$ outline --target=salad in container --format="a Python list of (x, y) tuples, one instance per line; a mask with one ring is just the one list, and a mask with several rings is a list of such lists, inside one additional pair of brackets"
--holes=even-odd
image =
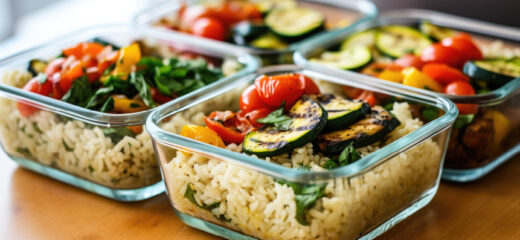
[[(436, 192), (450, 131), (457, 114), (456, 106), (445, 98), (429, 93), (405, 93), (393, 87), (383, 89), (374, 84), (366, 84), (363, 76), (351, 78), (331, 75), (290, 65), (281, 65), (266, 68), (223, 87), (188, 104), (174, 104), (156, 111), (148, 117), (146, 127), (152, 138), (170, 200), (177, 215), (189, 225), (222, 237), (239, 239), (372, 239), (428, 203)], [(389, 101), (379, 102), (351, 99), (347, 93), (353, 90), (376, 93)], [(423, 120), (414, 109), (418, 105), (427, 106), (442, 113), (433, 119)], [(397, 97), (401, 102), (390, 101)]]
[(245, 47), (250, 53), (261, 56), (265, 64), (271, 64), (292, 62), (291, 55), (297, 45), (314, 36), (333, 30), (348, 27), (373, 18), (377, 15), (377, 9), (371, 2), (363, 0), (347, 1), (317, 1), (309, 0), (305, 1), (287, 0), (278, 1), (268, 0), (262, 0), (242, 1), (235, 0), (231, 1), (167, 1), (152, 8), (144, 11), (135, 18), (136, 23), (144, 25), (151, 25), (173, 31), (178, 31), (205, 38)]
[[(448, 97), (457, 104), (459, 115), (455, 123), (447, 153), (443, 175), (446, 180), (467, 181), (474, 180), (486, 174), (519, 151), (520, 107), (520, 96), (518, 92), (520, 84), (520, 30), (498, 26), (443, 14), (419, 10), (389, 12), (376, 20), (340, 34), (332, 34), (305, 45), (294, 55), (299, 64), (319, 69), (326, 67), (372, 76), (371, 80), (380, 82), (384, 80), (392, 85), (399, 85), (408, 90), (412, 88), (430, 91)], [(438, 112), (425, 107), (417, 109), (425, 120), (438, 116)], [(369, 97), (378, 100), (376, 95), (362, 95), (353, 91), (352, 97), (361, 99)]]
[(257, 63), (255, 59), (246, 55), (239, 58), (241, 51), (214, 43), (207, 43), (203, 40), (185, 36), (171, 35), (167, 37), (152, 29), (116, 26), (104, 28), (97, 28), (79, 32), (8, 58), (1, 61), (0, 108), (2, 118), (0, 122), (0, 136), (1, 146), (8, 156), (24, 167), (67, 183), (107, 197), (126, 201), (139, 200), (153, 196), (164, 190), (149, 135), (143, 128), (145, 117), (155, 108), (167, 103), (191, 99), (195, 94), (208, 91), (241, 75), (255, 70)]

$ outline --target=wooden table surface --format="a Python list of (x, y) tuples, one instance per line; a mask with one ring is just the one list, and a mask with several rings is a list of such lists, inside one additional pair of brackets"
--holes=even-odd
[[(168, 201), (164, 194), (145, 201), (134, 203), (121, 203), (98, 196), (18, 167), (14, 162), (2, 156), (0, 160), (0, 204), (0, 239), (111, 239), (219, 239), (213, 236), (189, 227), (181, 222), (174, 214)], [(430, 204), (380, 237), (381, 239), (520, 239), (520, 177), (520, 155), (516, 157), (479, 181), (467, 184), (442, 183), (436, 196)]]

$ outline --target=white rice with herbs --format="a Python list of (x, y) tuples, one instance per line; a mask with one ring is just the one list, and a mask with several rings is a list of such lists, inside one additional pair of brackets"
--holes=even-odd
[[(164, 175), (170, 198), (177, 210), (186, 214), (209, 221), (260, 239), (354, 239), (367, 233), (373, 228), (410, 205), (435, 185), (439, 172), (441, 157), (441, 150), (438, 144), (431, 140), (426, 140), (412, 149), (406, 151), (385, 162), (366, 173), (350, 179), (340, 178), (328, 181), (324, 194), (308, 212), (309, 225), (302, 225), (296, 219), (295, 193), (291, 187), (279, 183), (272, 178), (248, 169), (216, 159), (207, 158), (178, 151), (173, 159), (165, 160)], [(222, 95), (216, 99), (174, 116), (173, 120), (161, 125), (165, 129), (177, 133), (182, 126), (189, 123), (203, 125), (204, 112), (216, 109), (231, 109), (237, 96)], [(356, 150), (364, 156), (397, 139), (421, 127), (423, 122), (412, 118), (408, 103), (395, 103), (392, 112), (402, 123), (385, 140)], [(326, 171), (320, 167), (328, 158), (319, 154), (314, 154), (311, 142), (303, 147), (293, 150), (291, 154), (287, 154), (265, 159), (289, 167), (310, 166), (312, 171)], [(185, 196), (188, 186), (193, 190), (197, 206)], [(241, 147), (231, 143), (226, 149), (239, 152)], [(210, 211), (199, 207), (216, 203), (219, 205)]]

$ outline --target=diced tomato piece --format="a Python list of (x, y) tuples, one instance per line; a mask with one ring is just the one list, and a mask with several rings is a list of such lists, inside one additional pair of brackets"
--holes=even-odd
[(357, 100), (361, 100), (369, 104), (370, 106), (371, 107), (377, 104), (378, 101), (374, 95), (374, 93), (370, 91), (365, 90), (355, 99)]
[(223, 112), (212, 112), (209, 116), (204, 118), (204, 120), (207, 126), (218, 134), (226, 144), (233, 143), (240, 144), (243, 140), (245, 136), (249, 131), (253, 131), (254, 129), (250, 122), (245, 118), (244, 113), (235, 114), (230, 111)]
[(412, 54), (408, 54), (397, 59), (392, 63), (403, 68), (412, 67), (414, 67), (420, 69), (423, 67), (424, 63), (421, 58), (417, 56)]
[(423, 73), (432, 78), (438, 82), (444, 85), (448, 84), (455, 81), (462, 81), (469, 82), (469, 78), (463, 73), (459, 70), (455, 68), (449, 66), (445, 64), (433, 63), (427, 63), (422, 69)]

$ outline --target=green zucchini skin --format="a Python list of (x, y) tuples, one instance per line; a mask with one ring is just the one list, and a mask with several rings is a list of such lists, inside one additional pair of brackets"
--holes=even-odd
[(252, 40), (269, 32), (269, 28), (265, 25), (261, 24), (255, 24), (251, 22), (243, 22), (234, 26), (232, 30), (232, 34), (233, 40), (236, 44), (242, 45), (246, 45)]
[(327, 122), (327, 113), (320, 104), (308, 96), (303, 95), (289, 111), (288, 115), (292, 120), (289, 131), (281, 131), (276, 129), (271, 126), (265, 126), (256, 131), (248, 133), (244, 139), (243, 144), (243, 152), (250, 155), (255, 155), (260, 158), (269, 157), (278, 155), (289, 152), (296, 148), (301, 147), (315, 139), (324, 128)]
[(27, 69), (33, 76), (37, 76), (40, 73), (44, 73), (48, 63), (45, 61), (38, 59), (31, 59), (29, 63)]
[(507, 83), (514, 78), (520, 76), (520, 59), (491, 59), (479, 61), (470, 61), (466, 62), (463, 68), (463, 72), (473, 79), (481, 80), (485, 82), (492, 88), (497, 88)]
[(328, 117), (326, 126), (324, 131), (331, 131), (343, 129), (348, 126), (364, 118), (365, 114), (370, 111), (370, 106), (366, 102), (353, 100), (349, 100), (329, 94), (324, 94), (317, 97), (319, 102), (327, 112)]
[(293, 42), (301, 40), (324, 30), (325, 22), (325, 16), (321, 13), (312, 9), (300, 7), (294, 7), (292, 8), (280, 8), (272, 10), (265, 18), (265, 22), (272, 32), (286, 41)]
[(421, 31), (422, 32), (430, 37), (432, 40), (437, 41), (441, 41), (446, 38), (454, 36), (457, 32), (455, 30), (435, 25), (427, 21), (422, 21), (419, 27)]
[(421, 54), (423, 49), (433, 44), (429, 37), (425, 35), (419, 31), (413, 28), (405, 26), (397, 25), (387, 25), (389, 26), (380, 27), (376, 34), (375, 40), (375, 44), (378, 50), (388, 56), (392, 58), (398, 58), (409, 53), (413, 53), (417, 55)]
[(338, 52), (327, 52), (323, 53), (320, 59), (311, 59), (311, 62), (317, 63), (323, 65), (341, 69), (348, 70), (356, 71), (360, 70), (367, 65), (372, 62), (372, 55), (368, 47), (354, 47), (353, 48), (342, 50)]
[(375, 45), (375, 36), (377, 31), (378, 30), (373, 28), (371, 29), (355, 33), (346, 38), (341, 45), (340, 50), (344, 50), (356, 47), (365, 47), (369, 48)]
[(314, 143), (319, 149), (319, 150), (328, 155), (336, 155), (340, 153), (352, 142), (355, 148), (363, 147), (374, 143), (381, 140), (398, 126), (400, 125), (399, 120), (391, 115), (390, 113), (380, 106), (375, 106), (371, 108), (371, 112), (365, 115), (364, 119), (351, 125), (345, 129), (319, 135)]

